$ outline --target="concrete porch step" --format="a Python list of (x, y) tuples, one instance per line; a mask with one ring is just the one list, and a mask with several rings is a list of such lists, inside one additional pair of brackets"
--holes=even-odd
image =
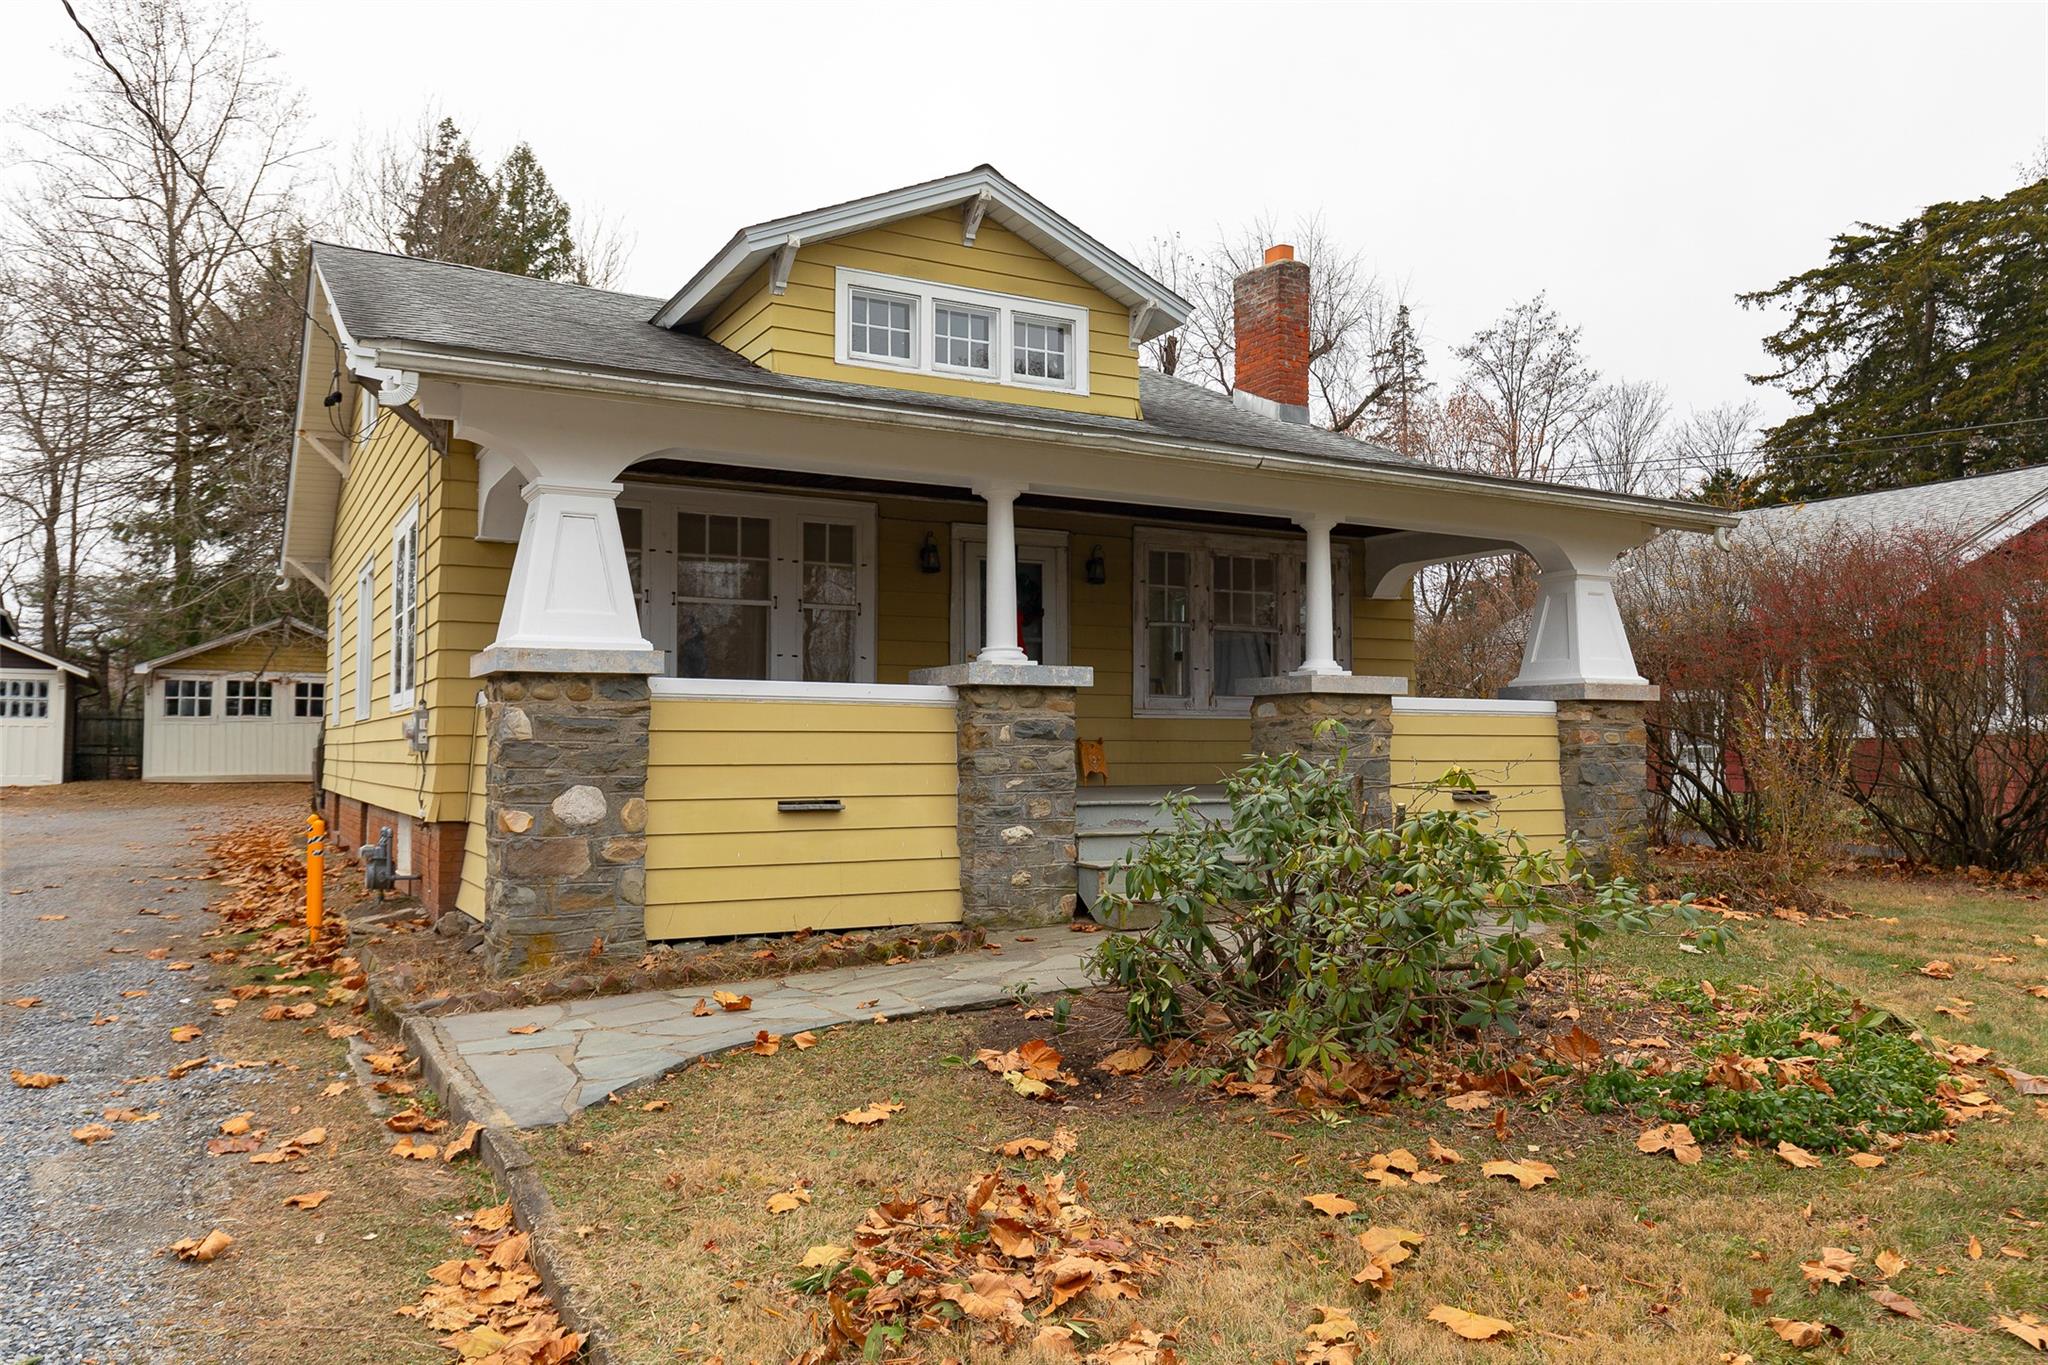
[(1105, 890), (1115, 890), (1112, 869), (1147, 834), (1170, 828), (1170, 821), (1159, 805), (1170, 793), (1185, 792), (1195, 797), (1197, 809), (1210, 818), (1228, 824), (1229, 807), (1222, 786), (1173, 787), (1151, 786), (1083, 788), (1077, 793), (1076, 818), (1078, 890), (1083, 906), (1096, 921), (1117, 928), (1144, 928), (1154, 921), (1139, 908), (1125, 923), (1110, 917), (1102, 903)]

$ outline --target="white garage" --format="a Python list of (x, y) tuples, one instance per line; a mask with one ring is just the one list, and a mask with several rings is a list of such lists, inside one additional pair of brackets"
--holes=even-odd
[(281, 618), (144, 663), (135, 671), (146, 680), (142, 772), (144, 781), (193, 782), (308, 780), (311, 775), (313, 756), (324, 722), (327, 692), (326, 632), (294, 618)]
[(88, 676), (85, 670), (34, 648), (11, 636), (12, 620), (6, 620), (8, 632), (0, 635), (0, 787), (57, 784), (65, 779), (72, 680)]

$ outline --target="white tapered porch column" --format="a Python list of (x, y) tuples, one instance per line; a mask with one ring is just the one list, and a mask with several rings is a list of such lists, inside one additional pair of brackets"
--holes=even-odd
[(1337, 518), (1327, 514), (1311, 514), (1297, 519), (1307, 534), (1304, 600), (1304, 650), (1302, 663), (1294, 672), (1300, 675), (1329, 676), (1349, 674), (1349, 668), (1335, 658), (1336, 636), (1334, 612), (1332, 534)]
[(1016, 583), (1017, 568), (1014, 503), (1021, 490), (1012, 486), (990, 485), (976, 490), (986, 501), (987, 569), (984, 609), (984, 644), (975, 659), (984, 664), (1020, 664), (1030, 662), (1020, 646), (1018, 629)]

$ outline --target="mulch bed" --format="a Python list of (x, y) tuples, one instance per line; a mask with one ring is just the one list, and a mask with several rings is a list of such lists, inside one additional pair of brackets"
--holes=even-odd
[(689, 952), (658, 945), (634, 959), (602, 956), (572, 959), (510, 979), (491, 976), (479, 957), (463, 948), (464, 936), (439, 933), (425, 911), (406, 915), (404, 904), (366, 901), (349, 911), (353, 949), (369, 975), (371, 995), (378, 1007), (395, 1015), (446, 1015), (821, 970), (865, 963), (898, 963), (981, 947), (987, 936), (982, 930), (957, 926), (930, 926), (837, 932), (800, 931), (794, 934), (736, 939)]

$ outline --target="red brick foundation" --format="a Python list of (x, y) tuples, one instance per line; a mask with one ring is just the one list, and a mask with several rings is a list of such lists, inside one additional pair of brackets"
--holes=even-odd
[[(400, 885), (414, 894), (435, 918), (455, 911), (467, 833), (466, 822), (413, 820), (413, 870), (420, 880)], [(392, 828), (394, 849), (399, 845), (398, 825), (408, 818), (331, 791), (323, 794), (322, 813), (330, 831), (330, 849), (353, 857), (361, 847), (376, 843), (385, 828)]]

